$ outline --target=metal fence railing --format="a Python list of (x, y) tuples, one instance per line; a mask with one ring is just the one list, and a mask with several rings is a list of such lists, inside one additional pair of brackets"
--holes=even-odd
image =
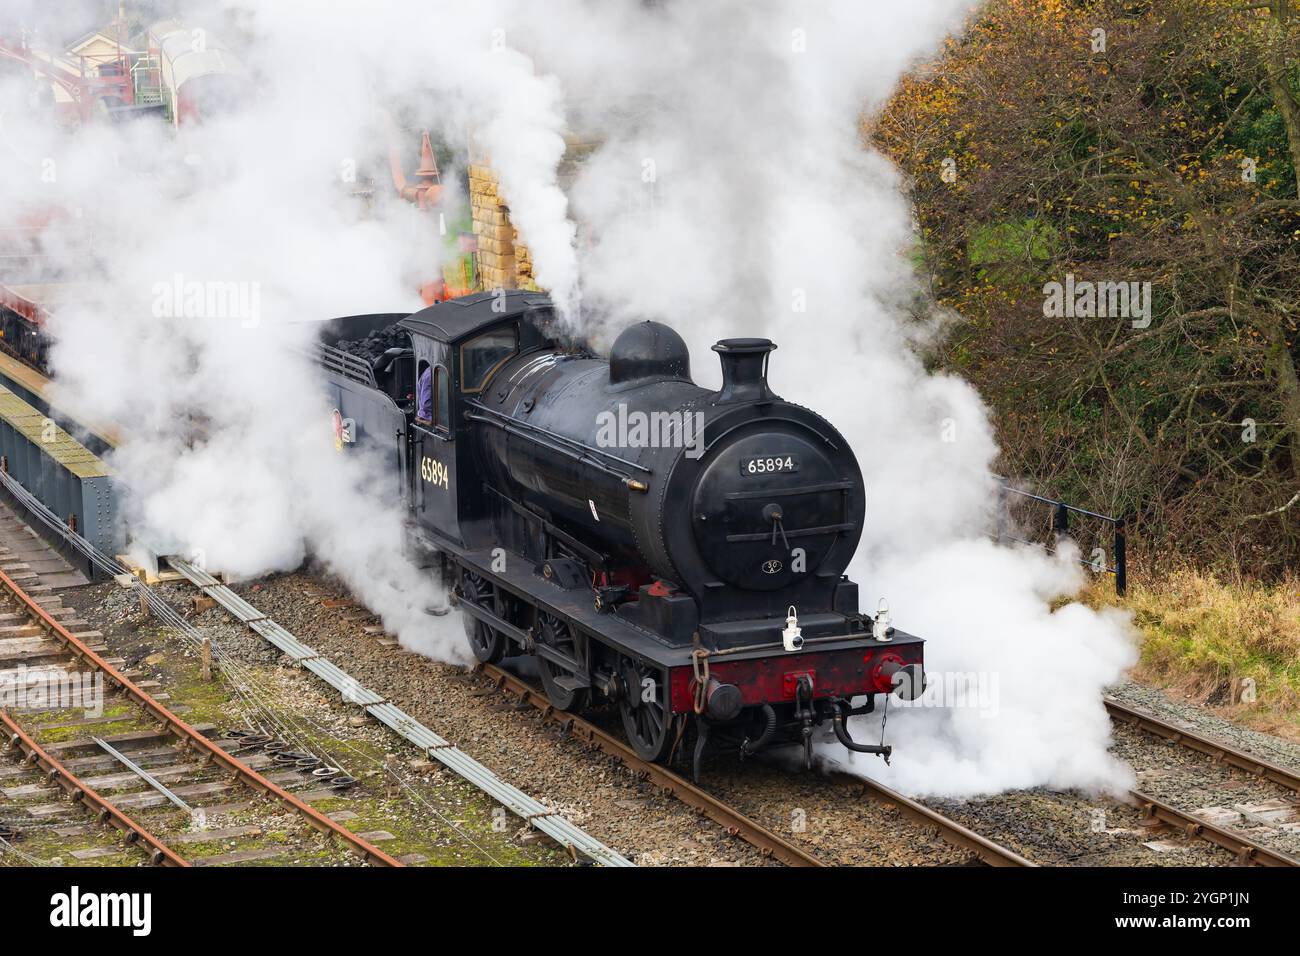
[[(1092, 548), (1091, 557), (1080, 557), (1079, 563), (1098, 573), (1108, 573), (1114, 575), (1116, 595), (1123, 596), (1127, 589), (1127, 559), (1126, 518), (1102, 514), (1015, 488), (1004, 479), (999, 478), (996, 537), (998, 542), (1012, 541), (1042, 546), (1053, 553), (1060, 538), (1070, 538), (1078, 543), (1078, 522), (1072, 523), (1072, 515), (1091, 522), (1100, 522), (1111, 531), (1110, 552), (1108, 556), (1104, 547)], [(1014, 526), (1011, 495), (1030, 506), (1049, 508), (1050, 530), (1046, 540), (1031, 540), (1014, 536), (1008, 529)], [(1019, 523), (1032, 526), (1032, 522), (1027, 521)]]
[(359, 356), (319, 342), (316, 346), (315, 359), (326, 368), (360, 384), (373, 388), (378, 386), (371, 364)]

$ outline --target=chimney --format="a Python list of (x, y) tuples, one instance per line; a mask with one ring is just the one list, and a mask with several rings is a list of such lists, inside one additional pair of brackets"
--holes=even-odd
[(723, 377), (718, 403), (771, 401), (774, 397), (767, 384), (768, 354), (778, 346), (766, 338), (733, 338), (721, 340), (711, 348), (720, 355)]

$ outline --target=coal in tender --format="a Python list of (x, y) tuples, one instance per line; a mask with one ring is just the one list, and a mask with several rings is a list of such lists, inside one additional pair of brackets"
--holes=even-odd
[(356, 355), (372, 362), (391, 348), (405, 348), (409, 346), (409, 339), (404, 331), (395, 324), (371, 332), (362, 339), (352, 340), (341, 340), (335, 343), (335, 347), (342, 351)]

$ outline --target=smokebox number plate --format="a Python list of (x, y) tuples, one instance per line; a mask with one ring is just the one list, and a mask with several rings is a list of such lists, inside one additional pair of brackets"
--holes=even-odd
[(789, 455), (782, 456), (768, 456), (744, 458), (740, 462), (740, 468), (741, 474), (750, 476), (776, 473), (797, 472), (799, 468), (799, 461), (797, 457)]

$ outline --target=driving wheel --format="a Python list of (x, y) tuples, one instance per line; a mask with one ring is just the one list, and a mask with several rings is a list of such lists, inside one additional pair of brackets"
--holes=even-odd
[(638, 755), (649, 762), (660, 762), (667, 757), (672, 745), (672, 716), (668, 706), (668, 689), (664, 672), (655, 665), (623, 656), (620, 661), (620, 674), (625, 692), (620, 697), (619, 704), (626, 736)]
[(553, 662), (538, 654), (536, 659), (543, 687), (551, 704), (559, 710), (573, 711), (585, 709), (589, 700), (589, 688), (585, 686), (586, 674), (586, 639), (568, 624), (549, 614), (542, 613), (538, 616), (536, 641), (562, 653), (577, 664), (579, 669), (576, 675), (564, 666)]
[[(467, 612), (462, 612), (464, 627), (469, 644), (476, 659), (485, 663), (497, 663), (504, 655), (507, 638), (490, 625), (477, 619)], [(495, 588), (482, 576), (465, 571), (460, 582), (463, 599), (489, 610), (496, 612)]]

